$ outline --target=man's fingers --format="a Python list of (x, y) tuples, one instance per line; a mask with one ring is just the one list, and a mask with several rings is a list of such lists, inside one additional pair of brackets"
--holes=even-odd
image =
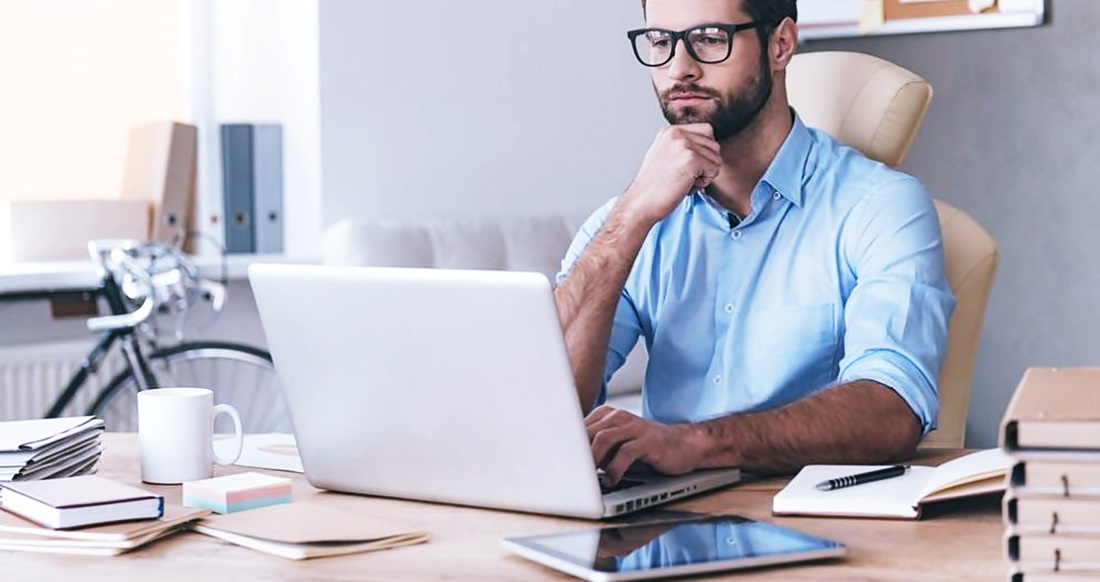
[(687, 131), (681, 131), (676, 134), (684, 140), (707, 148), (716, 152), (720, 150), (720, 144), (710, 136)]
[(687, 132), (697, 135), (706, 137), (710, 139), (710, 141), (714, 141), (714, 130), (712, 125), (708, 123), (694, 123), (692, 124), (679, 124), (675, 126), (682, 129)]
[(631, 466), (638, 460), (644, 456), (647, 452), (641, 439), (632, 439), (620, 445), (614, 455), (613, 459), (604, 466), (605, 474), (605, 484), (611, 485), (619, 482)]
[(610, 409), (593, 420), (586, 419), (586, 428), (589, 440), (591, 443), (597, 433), (612, 427), (618, 426), (632, 422), (638, 418), (629, 412), (619, 409), (608, 407)]
[(693, 176), (696, 180), (696, 187), (700, 187), (698, 182), (700, 178), (706, 178), (704, 185), (710, 183), (717, 175), (722, 163), (720, 146), (711, 139), (692, 133), (681, 131), (676, 134), (682, 141), (682, 145), (691, 157), (685, 163), (689, 164), (689, 170), (693, 170)]
[(680, 132), (676, 135), (693, 151), (696, 151), (702, 155), (706, 155), (710, 159), (720, 162), (721, 158), (720, 152), (722, 147), (714, 140), (700, 135), (687, 132)]
[(704, 189), (713, 183), (717, 176), (717, 172), (709, 173), (704, 171), (697, 174), (692, 185), (692, 190), (699, 190)]
[(615, 426), (602, 429), (590, 437), (593, 460), (596, 467), (604, 467), (609, 461), (609, 457), (616, 455), (616, 450), (625, 442), (635, 437), (638, 431), (633, 425)]
[(694, 179), (692, 186), (693, 190), (703, 189), (711, 184), (716, 179), (720, 172), (720, 166), (712, 165), (708, 163), (704, 163), (691, 175)]
[(598, 422), (616, 410), (616, 408), (605, 404), (598, 407), (589, 413), (585, 418), (585, 425), (588, 426)]
[(720, 153), (716, 151), (711, 151), (696, 145), (689, 145), (690, 153), (694, 155), (697, 163), (712, 173), (716, 173), (720, 167), (722, 162)]
[(716, 177), (720, 169), (722, 162), (719, 146), (712, 142), (708, 143), (701, 137), (681, 131), (676, 134), (679, 141), (675, 146), (679, 149), (677, 159), (671, 163), (678, 165), (682, 174), (693, 179), (693, 190), (710, 184)]

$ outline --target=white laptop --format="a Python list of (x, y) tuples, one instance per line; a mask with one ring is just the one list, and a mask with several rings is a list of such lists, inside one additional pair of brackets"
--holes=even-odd
[(285, 390), (306, 477), (316, 487), (337, 491), (595, 519), (622, 514), (737, 482), (741, 475), (737, 469), (703, 471), (680, 477), (627, 477), (638, 484), (606, 494), (601, 491), (549, 281), (541, 274), (521, 272), (255, 264), (248, 273), (275, 366)]

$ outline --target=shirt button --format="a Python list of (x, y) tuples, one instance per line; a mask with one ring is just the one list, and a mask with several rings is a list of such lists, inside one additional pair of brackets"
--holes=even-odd
[(725, 305), (724, 309), (727, 314), (732, 314), (734, 310), (734, 306), (732, 304), (729, 304)]
[(742, 236), (742, 232), (739, 230), (733, 230), (730, 235), (733, 240), (740, 240)]
[(717, 385), (721, 384), (722, 380), (721, 376), (720, 375), (714, 377), (713, 382), (716, 386)]
[(782, 198), (782, 194), (780, 192), (777, 192), (773, 193), (773, 199), (777, 201), (781, 199)]

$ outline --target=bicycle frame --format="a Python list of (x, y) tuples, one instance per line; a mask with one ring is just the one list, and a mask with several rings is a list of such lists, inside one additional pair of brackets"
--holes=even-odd
[[(100, 364), (115, 342), (120, 340), (129, 366), (137, 379), (139, 390), (144, 390), (156, 386), (156, 380), (146, 362), (138, 335), (132, 327), (108, 330), (101, 334), (100, 338), (84, 360), (82, 365), (46, 413), (45, 418), (54, 418), (59, 417), (90, 376), (96, 372)], [(124, 304), (121, 290), (113, 276), (107, 275), (101, 287), (94, 292), (93, 297), (104, 297), (113, 315), (124, 315), (129, 313)]]

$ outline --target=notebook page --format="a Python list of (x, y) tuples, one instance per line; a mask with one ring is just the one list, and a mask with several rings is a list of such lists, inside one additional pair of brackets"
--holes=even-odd
[(944, 490), (970, 483), (984, 480), (999, 475), (1005, 475), (1013, 463), (1011, 459), (1000, 449), (989, 449), (966, 455), (942, 464), (935, 468), (932, 476), (920, 492), (918, 499), (923, 499)]
[(773, 500), (773, 512), (819, 515), (842, 515), (914, 518), (918, 515), (917, 506), (921, 493), (935, 468), (913, 466), (903, 476), (827, 491), (818, 491), (815, 486), (822, 481), (889, 467), (892, 465), (810, 465), (803, 468), (796, 476)]

